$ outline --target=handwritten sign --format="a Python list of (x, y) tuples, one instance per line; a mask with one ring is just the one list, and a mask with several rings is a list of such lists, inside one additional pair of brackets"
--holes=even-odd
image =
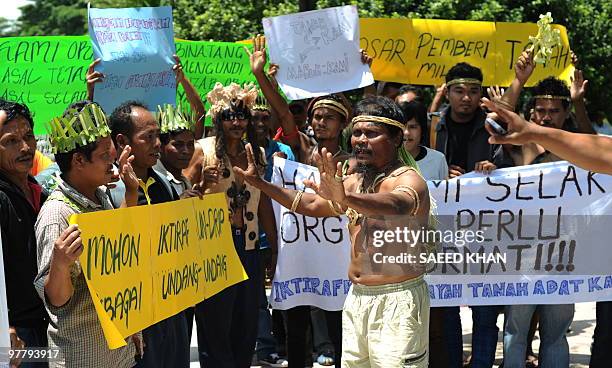
[(299, 99), (323, 95), (363, 87), (373, 83), (373, 77), (368, 66), (361, 63), (359, 51), (359, 21), (356, 6), (343, 6), (263, 19), (263, 26), (268, 43), (271, 62), (281, 66), (278, 72), (277, 79), (284, 93), (291, 99)]
[[(373, 67), (374, 76), (378, 80), (425, 85), (439, 85), (445, 82), (445, 76), (451, 67), (460, 62), (466, 62), (481, 69), (484, 76), (484, 85), (493, 85), (508, 86), (514, 77), (514, 65), (523, 50), (529, 48), (528, 36), (537, 34), (537, 25), (533, 23), (516, 23), (420, 19), (373, 19), (361, 19), (361, 34), (360, 45), (374, 58)], [(544, 66), (538, 65), (526, 86), (533, 86), (540, 80), (551, 75), (558, 77), (568, 82), (573, 69), (571, 62), (569, 43), (565, 26), (554, 25), (561, 33), (562, 46), (553, 48), (553, 56), (550, 62)]]
[(438, 252), (461, 261), (430, 264), (428, 268), (432, 303), (436, 305), (536, 304), (572, 303), (586, 301), (612, 300), (612, 278), (609, 274), (612, 255), (601, 240), (606, 238), (611, 226), (612, 202), (612, 176), (592, 173), (562, 162), (544, 164), (497, 170), (488, 176), (472, 173), (450, 180), (428, 182), (430, 191), (437, 203), (440, 223), (438, 229), (465, 233), (482, 231), (480, 240), (442, 241), (438, 248)]
[[(612, 278), (609, 267), (612, 257), (605, 241), (610, 227), (612, 176), (588, 172), (562, 162), (556, 163), (497, 170), (488, 176), (468, 174), (452, 180), (428, 182), (430, 192), (437, 204), (439, 224), (436, 228), (442, 235), (452, 230), (454, 234), (464, 233), (466, 238), (439, 241), (437, 252), (428, 254), (451, 261), (427, 264), (427, 278), (432, 306), (535, 304), (559, 304), (594, 301), (612, 300)], [(343, 217), (311, 218), (292, 213), (275, 202), (279, 235), (279, 258), (270, 300), (275, 308), (283, 309), (298, 305), (314, 305), (330, 308), (330, 304), (344, 299), (350, 285), (347, 279), (350, 242)], [(273, 181), (276, 185), (301, 190), (303, 179), (319, 180), (316, 168), (275, 158)], [(483, 231), (483, 241), (468, 240), (467, 231)]]
[(153, 111), (159, 105), (176, 103), (176, 82), (172, 67), (174, 63), (172, 56), (175, 52), (172, 15), (172, 7), (161, 7), (90, 9), (88, 13), (90, 35), (93, 47), (94, 57), (102, 60), (98, 70), (105, 74), (105, 81), (96, 88), (94, 100), (109, 112), (126, 100), (138, 100), (144, 102)]
[[(88, 66), (94, 58), (89, 36), (38, 36), (36, 37), (0, 38), (0, 97), (26, 104), (34, 114), (36, 136), (46, 134), (45, 125), (55, 116), (60, 115), (69, 104), (87, 98), (85, 77)], [(203, 98), (212, 88), (215, 82), (229, 83), (233, 81), (237, 83), (256, 82), (249, 69), (249, 62), (242, 45), (226, 42), (188, 41), (176, 40), (176, 53), (181, 59), (184, 71)], [(177, 88), (177, 98), (184, 106), (188, 106), (182, 88)], [(104, 83), (96, 85), (96, 97), (101, 87)]]
[[(274, 309), (284, 310), (301, 305), (313, 305), (326, 310), (342, 310), (345, 298), (348, 293), (351, 283), (348, 279), (348, 268), (350, 260), (350, 241), (346, 225), (347, 221), (346, 216), (338, 217), (316, 218), (304, 216), (293, 212), (273, 201), (277, 221), (279, 252), (276, 271), (271, 292), (270, 302)], [(275, 157), (272, 183), (285, 188), (303, 190), (303, 179), (320, 180), (317, 168)]]
[(111, 349), (125, 345), (126, 337), (173, 315), (247, 278), (233, 244), (226, 202), (223, 194), (206, 195), (205, 201), (196, 198), (149, 206), (144, 206), (75, 215), (71, 219), (71, 223), (78, 223), (82, 233), (84, 251), (80, 258), (86, 280), (108, 344)]

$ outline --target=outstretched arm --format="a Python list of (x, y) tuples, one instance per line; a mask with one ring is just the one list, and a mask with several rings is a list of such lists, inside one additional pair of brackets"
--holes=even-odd
[(485, 126), (492, 136), (488, 139), (491, 144), (509, 144), (522, 145), (528, 143), (534, 143), (538, 144), (559, 157), (587, 170), (608, 174), (612, 174), (612, 138), (607, 136), (575, 133), (571, 133), (563, 130), (545, 127), (530, 123), (511, 111), (501, 108), (484, 97), (483, 102), (491, 111), (496, 112), (501, 119), (508, 124), (510, 134), (503, 136), (496, 135), (486, 124)]

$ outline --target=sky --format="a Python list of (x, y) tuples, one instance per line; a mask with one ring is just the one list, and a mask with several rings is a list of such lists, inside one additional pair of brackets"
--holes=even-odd
[(0, 16), (5, 18), (14, 20), (18, 18), (20, 14), (19, 6), (20, 7), (30, 2), (29, 0), (2, 0), (2, 11), (0, 11)]

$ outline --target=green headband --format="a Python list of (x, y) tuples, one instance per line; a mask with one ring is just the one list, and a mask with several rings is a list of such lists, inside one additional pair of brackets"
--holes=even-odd
[(100, 107), (96, 103), (91, 103), (83, 108), (80, 112), (75, 109), (69, 110), (67, 116), (56, 117), (48, 123), (47, 129), (53, 153), (64, 153), (72, 151), (78, 146), (84, 146), (94, 142), (100, 138), (109, 136), (111, 131), (108, 126), (106, 116)]

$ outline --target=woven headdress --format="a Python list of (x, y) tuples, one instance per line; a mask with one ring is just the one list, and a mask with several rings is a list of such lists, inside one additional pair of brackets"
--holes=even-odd
[(538, 32), (536, 36), (529, 36), (529, 40), (532, 44), (530, 51), (536, 51), (533, 62), (542, 64), (546, 63), (550, 58), (552, 54), (552, 48), (561, 45), (560, 31), (551, 27), (553, 20), (550, 12), (548, 12), (544, 15), (540, 15), (537, 23), (538, 27)]
[(106, 116), (100, 107), (96, 103), (91, 103), (83, 108), (80, 112), (75, 109), (69, 110), (66, 116), (56, 117), (50, 121), (47, 128), (53, 153), (64, 153), (72, 151), (78, 146), (84, 146), (90, 143), (94, 142), (100, 138), (109, 136), (111, 131), (108, 126)]
[(207, 99), (211, 106), (206, 115), (214, 117), (224, 110), (239, 105), (242, 101), (242, 106), (247, 109), (251, 109), (255, 103), (258, 95), (257, 88), (252, 83), (246, 84), (242, 87), (235, 83), (232, 83), (228, 86), (224, 87), (221, 83), (217, 82), (212, 90), (207, 95)]
[(161, 134), (182, 130), (193, 130), (195, 124), (189, 113), (183, 109), (180, 104), (176, 107), (170, 104), (166, 104), (162, 106), (158, 106), (158, 111), (157, 115), (160, 126)]

